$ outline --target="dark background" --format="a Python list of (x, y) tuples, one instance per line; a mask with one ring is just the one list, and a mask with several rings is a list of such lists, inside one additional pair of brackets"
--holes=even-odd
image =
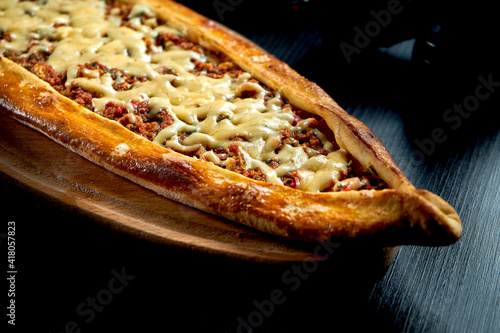
[[(401, 247), (395, 259), (384, 274), (357, 263), (345, 266), (341, 258), (353, 248), (342, 247), (327, 261), (322, 263), (309, 274), (303, 270), (294, 274), (295, 282), (286, 282), (282, 275), (297, 267), (292, 264), (260, 264), (170, 248), (113, 231), (80, 215), (78, 211), (61, 210), (52, 200), (38, 196), (6, 175), (0, 174), (1, 188), (2, 233), (6, 232), (7, 221), (16, 221), (17, 260), (17, 328), (36, 327), (39, 332), (62, 332), (80, 329), (84, 332), (237, 332), (240, 318), (259, 324), (251, 332), (348, 332), (380, 329), (385, 332), (494, 332), (500, 328), (500, 137), (497, 117), (498, 92), (494, 91), (454, 128), (442, 118), (447, 110), (475, 95), (481, 77), (500, 83), (500, 76), (494, 63), (497, 31), (489, 16), (493, 11), (476, 3), (460, 8), (423, 2), (400, 2), (403, 9), (348, 63), (338, 45), (343, 42), (354, 45), (356, 26), (362, 30), (374, 19), (370, 12), (386, 9), (389, 2), (353, 2), (349, 5), (321, 5), (319, 1), (289, 3), (242, 0), (213, 2), (181, 1), (206, 15), (242, 33), (322, 87), (347, 111), (367, 124), (383, 141), (408, 178), (419, 188), (425, 188), (441, 196), (455, 207), (462, 219), (464, 230), (463, 238), (453, 246), (436, 248), (411, 246)], [(114, 272), (126, 272), (130, 279), (121, 292), (112, 295), (112, 299), (93, 319), (77, 314), (78, 306), (108, 288)], [(411, 48), (402, 48), (397, 58), (379, 50), (411, 38), (416, 38), (414, 54)], [(268, 303), (273, 290), (283, 291), (273, 308)], [(447, 137), (428, 143), (437, 128)], [(222, 14), (213, 4), (231, 6)], [(426, 40), (437, 46), (429, 49)]]

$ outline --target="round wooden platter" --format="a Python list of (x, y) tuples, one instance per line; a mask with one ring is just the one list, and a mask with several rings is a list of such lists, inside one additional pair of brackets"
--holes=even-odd
[(283, 263), (320, 259), (313, 253), (318, 244), (306, 244), (268, 235), (236, 223), (197, 210), (165, 198), (130, 181), (114, 174), (85, 159), (53, 141), (39, 132), (22, 124), (0, 112), (0, 171), (37, 193), (50, 198), (49, 202), (59, 205), (63, 208), (76, 209), (78, 213), (107, 226), (144, 239), (190, 250), (227, 256), (239, 259), (272, 263)]

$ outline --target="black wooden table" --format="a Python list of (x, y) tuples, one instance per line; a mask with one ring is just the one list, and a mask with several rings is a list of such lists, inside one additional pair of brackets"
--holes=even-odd
[[(470, 76), (440, 74), (379, 52), (372, 52), (356, 65), (331, 58), (331, 48), (339, 46), (323, 42), (312, 22), (281, 19), (275, 24), (246, 25), (229, 15), (244, 16), (234, 1), (233, 9), (226, 11), (223, 22), (238, 30), (324, 88), (347, 111), (364, 122), (380, 137), (404, 172), (417, 188), (425, 188), (441, 196), (455, 207), (462, 220), (464, 231), (462, 239), (450, 247), (402, 246), (386, 272), (374, 272), (363, 266), (350, 263), (346, 272), (336, 255), (323, 263), (268, 264), (243, 261), (171, 248), (128, 236), (91, 222), (74, 211), (62, 210), (48, 200), (35, 195), (6, 176), (2, 176), (2, 234), (8, 221), (17, 221), (17, 233), (16, 328), (35, 327), (41, 332), (344, 332), (381, 330), (385, 332), (496, 332), (500, 327), (500, 133), (496, 115), (500, 77), (492, 66)], [(200, 9), (215, 19), (221, 18), (212, 5)], [(351, 249), (326, 248), (336, 254)]]

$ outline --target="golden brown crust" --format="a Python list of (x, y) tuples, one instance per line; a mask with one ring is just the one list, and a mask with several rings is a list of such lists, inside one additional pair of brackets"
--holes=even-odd
[(362, 123), (345, 112), (321, 89), (241, 36), (209, 20), (179, 4), (170, 1), (148, 0), (161, 17), (206, 47), (224, 52), (243, 68), (267, 85), (281, 91), (296, 107), (322, 116), (333, 131), (338, 142), (366, 167), (374, 170), (393, 189), (331, 193), (313, 193), (296, 190), (279, 185), (255, 181), (201, 160), (194, 159), (163, 148), (129, 131), (117, 123), (102, 117), (61, 96), (47, 84), (9, 60), (0, 57), (0, 104), (15, 118), (38, 130), (77, 153), (110, 170), (172, 199), (211, 213), (245, 224), (263, 231), (295, 239), (310, 241), (332, 237), (347, 238), (371, 237), (385, 244), (448, 244), (457, 240), (461, 233), (460, 220), (453, 208), (438, 196), (423, 190), (416, 190), (394, 162), (381, 141)]

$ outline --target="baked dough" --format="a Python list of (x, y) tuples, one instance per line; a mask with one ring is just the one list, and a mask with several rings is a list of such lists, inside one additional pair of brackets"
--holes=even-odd
[(9, 115), (41, 132), (68, 148), (107, 169), (171, 199), (213, 214), (241, 223), (268, 233), (304, 241), (327, 240), (333, 237), (341, 239), (366, 238), (384, 245), (419, 244), (445, 245), (455, 242), (461, 235), (460, 219), (452, 207), (440, 197), (425, 190), (417, 190), (405, 176), (375, 134), (362, 123), (348, 114), (319, 87), (298, 74), (292, 69), (240, 35), (212, 21), (173, 1), (148, 0), (142, 2), (170, 25), (179, 30), (191, 40), (208, 49), (223, 53), (239, 66), (268, 87), (278, 90), (297, 108), (319, 116), (325, 120), (335, 136), (335, 141), (365, 167), (386, 182), (390, 189), (315, 193), (294, 189), (277, 184), (253, 180), (200, 159), (192, 158), (160, 146), (128, 130), (116, 122), (100, 116), (61, 95), (48, 84), (5, 57), (0, 57), (0, 104)]

